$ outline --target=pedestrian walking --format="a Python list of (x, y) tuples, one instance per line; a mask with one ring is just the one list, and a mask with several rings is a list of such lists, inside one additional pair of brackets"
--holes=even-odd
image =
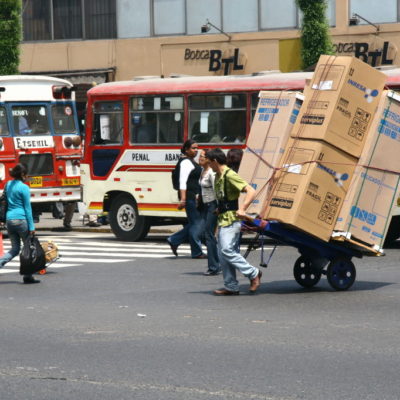
[(178, 207), (180, 210), (185, 208), (187, 217), (187, 223), (183, 228), (166, 239), (174, 255), (178, 256), (177, 250), (180, 244), (189, 241), (191, 249), (191, 257), (194, 259), (201, 259), (206, 258), (202, 251), (201, 234), (202, 236), (202, 221), (200, 213), (197, 207), (197, 199), (200, 193), (200, 188), (199, 181), (201, 173), (201, 167), (194, 159), (197, 155), (198, 149), (198, 145), (194, 140), (190, 139), (185, 141), (181, 149), (182, 156), (178, 163), (176, 168), (179, 169), (179, 185), (178, 196), (180, 201)]
[[(245, 258), (238, 251), (238, 242), (240, 238), (241, 223), (239, 219), (245, 217), (245, 212), (255, 197), (255, 190), (236, 173), (226, 165), (227, 159), (225, 153), (219, 148), (208, 151), (206, 156), (210, 162), (210, 166), (216, 174), (215, 187), (216, 196), (218, 203), (218, 241), (219, 259), (222, 270), (224, 282), (224, 288), (215, 290), (214, 294), (220, 296), (239, 295), (239, 283), (236, 277), (236, 269), (250, 280), (250, 284), (249, 291), (253, 293), (259, 288), (262, 274), (259, 269), (249, 264)], [(240, 208), (238, 204), (238, 199), (241, 192), (245, 192), (246, 196)]]
[[(35, 228), (33, 220), (30, 198), (30, 190), (29, 186), (25, 184), (27, 177), (27, 167), (23, 164), (18, 164), (11, 170), (10, 174), (14, 179), (8, 182), (5, 187), (7, 198), (6, 226), (11, 243), (11, 248), (0, 260), (0, 269), (2, 267), (20, 253), (21, 247), (21, 240), (24, 241), (28, 236), (35, 233)], [(36, 279), (31, 275), (23, 275), (23, 283), (28, 284), (39, 283), (40, 281)]]
[(210, 166), (210, 162), (206, 157), (208, 150), (201, 150), (199, 161), (200, 166), (202, 167), (202, 171), (200, 179), (201, 195), (199, 205), (199, 209), (202, 216), (204, 237), (207, 249), (208, 268), (204, 275), (209, 276), (218, 275), (221, 271), (218, 254), (217, 243), (215, 235), (217, 220), (216, 210), (217, 208), (217, 203), (214, 189), (215, 173)]

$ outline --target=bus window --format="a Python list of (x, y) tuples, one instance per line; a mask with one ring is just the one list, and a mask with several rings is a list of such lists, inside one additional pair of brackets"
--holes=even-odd
[(183, 139), (183, 96), (148, 96), (144, 97), (134, 97), (131, 101), (131, 129), (130, 142), (135, 144), (156, 143), (161, 143), (170, 144), (181, 143)]
[(0, 135), (3, 136), (8, 135), (9, 133), (8, 125), (7, 120), (7, 116), (6, 111), (4, 107), (0, 107)]
[(51, 109), (52, 111), (52, 116), (54, 128), (56, 134), (71, 133), (77, 132), (76, 131), (75, 121), (71, 105), (53, 105)]
[(50, 133), (47, 111), (46, 106), (34, 105), (35, 106), (25, 105), (23, 106), (13, 106), (12, 111), (14, 130), (15, 135), (19, 136), (28, 135), (49, 135)]
[(121, 144), (123, 137), (123, 106), (122, 102), (111, 102), (99, 102), (94, 104), (94, 113), (92, 144), (109, 145)]
[(223, 95), (193, 95), (189, 97), (189, 137), (200, 143), (219, 143), (223, 142), (230, 143), (244, 143), (246, 136), (246, 94), (225, 94)]

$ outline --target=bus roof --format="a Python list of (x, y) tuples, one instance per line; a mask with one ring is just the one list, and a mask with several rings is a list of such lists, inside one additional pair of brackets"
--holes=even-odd
[(104, 83), (94, 87), (88, 91), (88, 95), (99, 95), (118, 94), (126, 94), (139, 93), (143, 94), (170, 93), (183, 93), (233, 91), (244, 91), (252, 90), (256, 91), (261, 89), (288, 90), (302, 90), (305, 84), (305, 80), (312, 78), (312, 73), (303, 72), (291, 73), (279, 73), (273, 72), (267, 74), (251, 76), (244, 75), (220, 76), (188, 76), (172, 78), (151, 78), (138, 80)]
[(40, 83), (48, 83), (64, 85), (70, 87), (73, 85), (69, 81), (55, 77), (38, 75), (0, 75), (0, 85), (13, 84), (26, 84), (33, 83), (31, 84)]
[(54, 100), (53, 86), (59, 86), (71, 88), (73, 86), (69, 81), (62, 79), (48, 76), (34, 75), (4, 75), (0, 77), (0, 88), (6, 89), (0, 92), (0, 102), (11, 101), (47, 101)]
[[(222, 92), (225, 91), (235, 92), (256, 90), (303, 90), (306, 81), (312, 78), (314, 72), (296, 72), (288, 73), (273, 72), (252, 76), (242, 75), (220, 76), (189, 76), (169, 78), (158, 78), (151, 77), (139, 80), (111, 82), (98, 85), (88, 91), (88, 96), (97, 95), (95, 96), (120, 95), (143, 94), (180, 93)], [(400, 67), (381, 71), (388, 76), (386, 84), (389, 88), (395, 88), (400, 87)]]

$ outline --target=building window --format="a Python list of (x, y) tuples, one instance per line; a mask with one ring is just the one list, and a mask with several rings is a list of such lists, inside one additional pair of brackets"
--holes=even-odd
[(154, 34), (157, 35), (180, 34), (185, 34), (185, 0), (154, 0)]
[[(201, 26), (205, 24), (207, 19), (218, 27), (222, 27), (221, 18), (221, 6), (219, 1), (211, 0), (186, 0), (187, 14), (187, 34), (200, 34), (201, 30)], [(209, 33), (220, 33), (215, 28), (211, 27)]]
[(295, 28), (297, 25), (297, 8), (293, 0), (281, 0), (278, 2), (271, 2), (271, 0), (261, 0), (260, 5), (260, 21), (262, 30), (270, 29), (287, 28)]
[(86, 39), (99, 39), (116, 38), (116, 14), (115, 1), (103, 0), (84, 0), (85, 28), (85, 35)]
[(150, 7), (150, 0), (117, 0), (117, 18), (118, 22), (117, 26), (118, 32), (118, 38), (128, 38), (147, 37), (151, 36), (150, 22), (151, 18)]
[(49, 0), (36, 0), (35, 2), (27, 0), (24, 0), (23, 5), (23, 34), (24, 40), (38, 41), (43, 40), (51, 40), (51, 11), (49, 5)]
[(222, 7), (223, 5), (223, 30), (227, 32), (237, 32), (258, 31), (258, 0), (223, 0)]
[[(368, 20), (374, 23), (392, 23), (397, 22), (397, 0), (382, 0), (378, 1), (374, 0), (350, 0), (350, 15), (353, 15), (355, 13), (359, 14)], [(360, 19), (360, 24), (366, 24), (366, 22)]]
[(53, 0), (54, 38), (55, 40), (76, 39), (83, 38), (82, 31), (82, 15), (81, 0), (69, 0), (67, 3), (63, 0)]
[(115, 0), (71, 0), (67, 1), (63, 0), (23, 0), (23, 27), (24, 41), (55, 40), (84, 39), (95, 39), (116, 38), (116, 7)]

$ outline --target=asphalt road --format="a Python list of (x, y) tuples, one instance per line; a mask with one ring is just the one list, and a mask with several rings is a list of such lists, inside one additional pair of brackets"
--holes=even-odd
[[(248, 280), (241, 278), (241, 296), (218, 298), (211, 294), (213, 289), (222, 287), (222, 276), (206, 277), (201, 274), (206, 268), (205, 260), (191, 260), (186, 249), (178, 259), (170, 255), (164, 241), (154, 236), (141, 244), (118, 243), (111, 234), (74, 232), (55, 238), (62, 248), (60, 262), (53, 264), (37, 285), (22, 285), (15, 266), (0, 275), (0, 398), (6, 400), (123, 399), (170, 400), (259, 399), (284, 400), (301, 399), (392, 400), (400, 398), (399, 379), (400, 353), (399, 325), (400, 283), (400, 247), (388, 249), (386, 257), (355, 259), (357, 279), (352, 288), (345, 292), (335, 292), (324, 279), (312, 290), (302, 289), (293, 279), (292, 266), (298, 256), (295, 249), (283, 246), (278, 248), (264, 274), (260, 291), (255, 295), (247, 294)], [(254, 252), (249, 259), (256, 265), (260, 262), (260, 252)]]

